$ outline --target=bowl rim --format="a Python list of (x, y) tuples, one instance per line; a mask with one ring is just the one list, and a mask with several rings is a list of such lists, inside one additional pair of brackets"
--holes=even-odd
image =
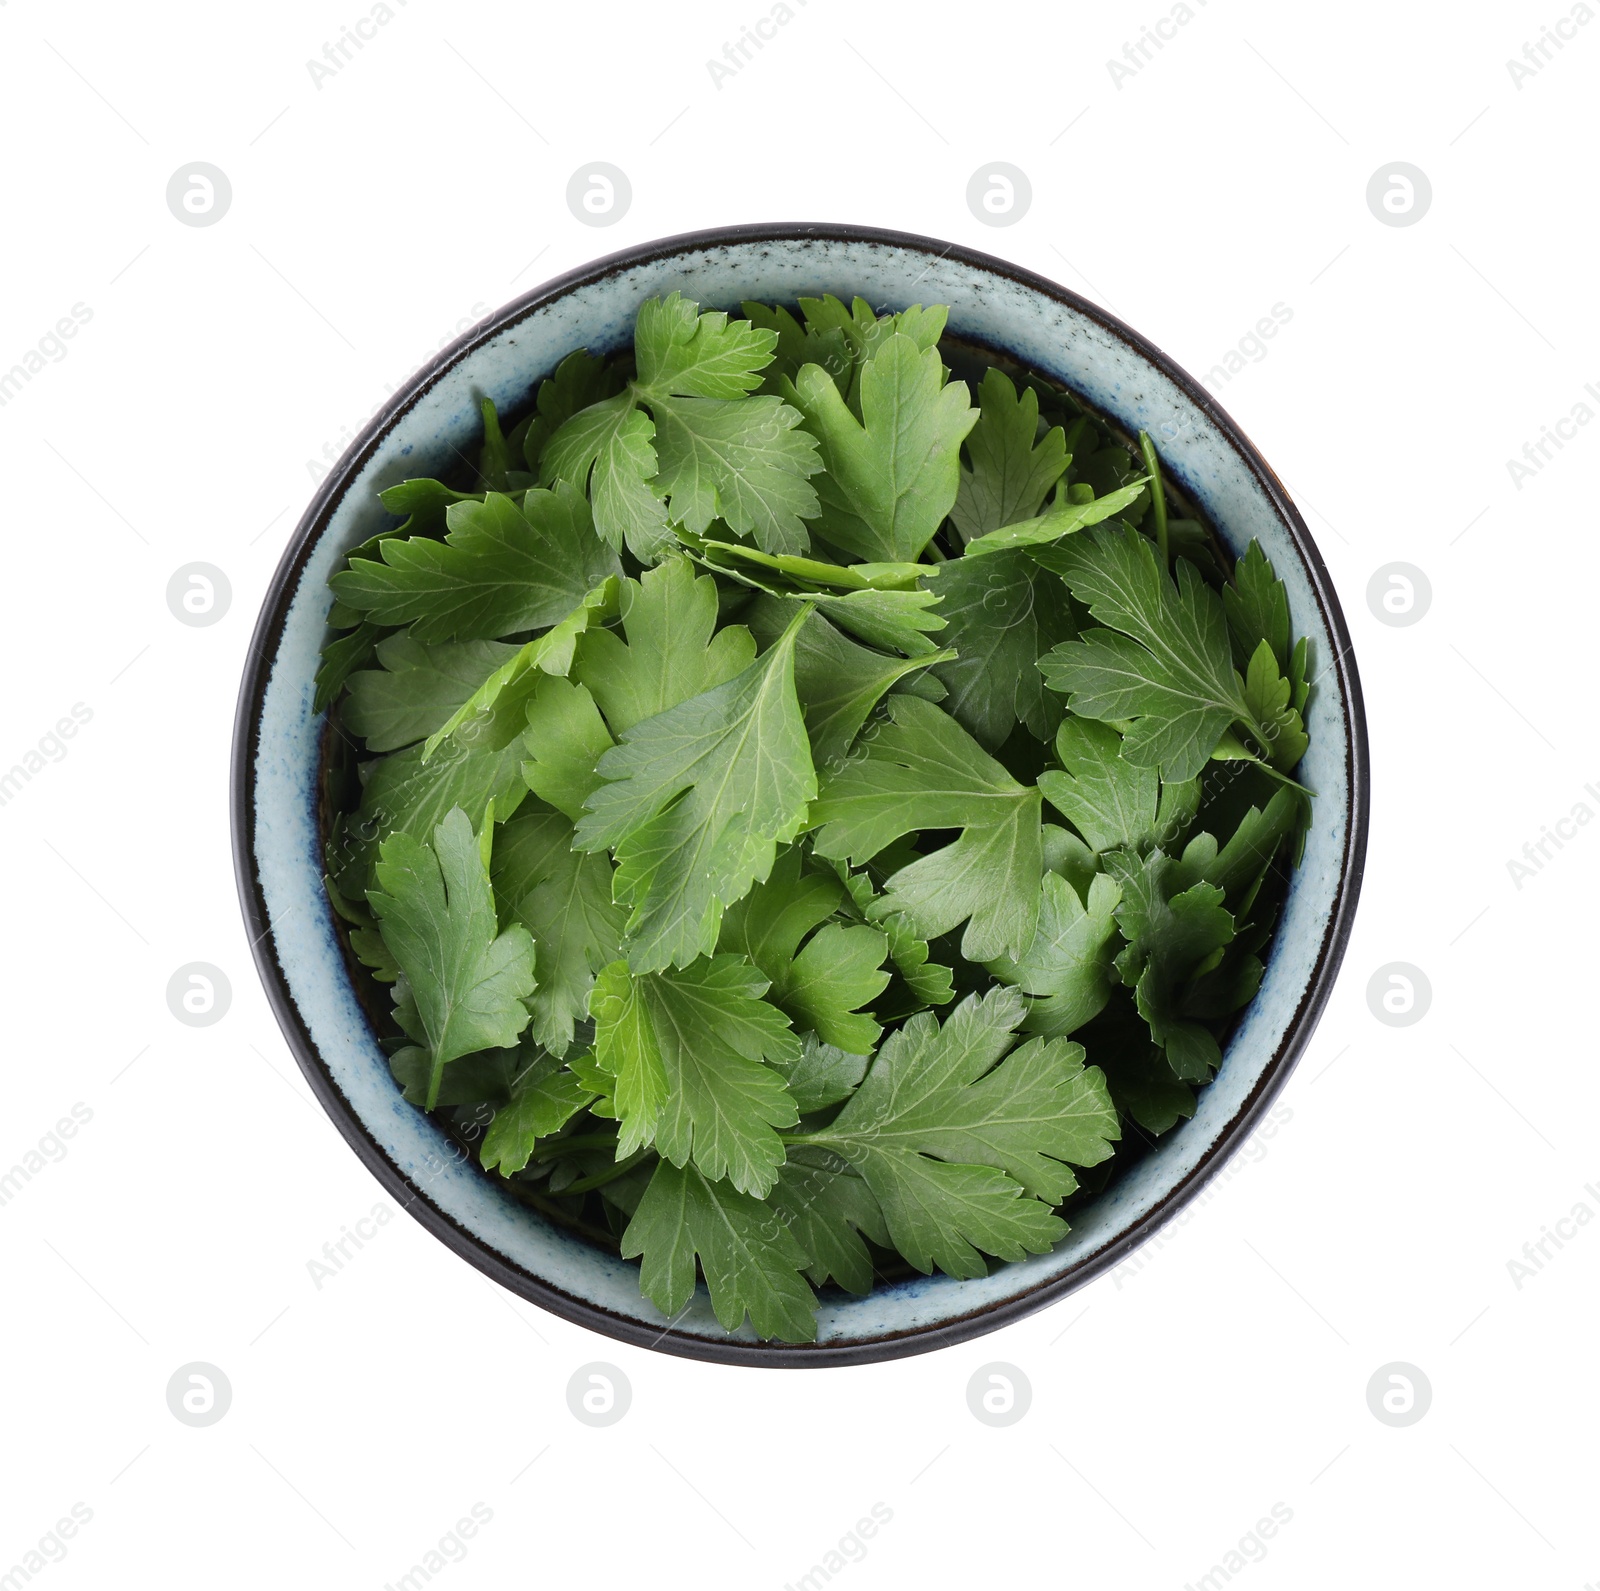
[[(232, 736), (229, 803), (235, 878), (253, 959), (276, 1020), (315, 1097), (358, 1157), (396, 1202), (455, 1253), (518, 1296), (565, 1319), (631, 1345), (708, 1362), (782, 1368), (816, 1368), (886, 1361), (968, 1341), (1052, 1304), (1114, 1267), (1195, 1199), (1271, 1107), (1311, 1038), (1330, 995), (1351, 934), (1364, 870), (1370, 810), (1370, 763), (1364, 702), (1347, 623), (1321, 552), (1282, 482), (1238, 425), (1203, 386), (1147, 338), (1099, 306), (1036, 272), (962, 245), (895, 230), (835, 223), (749, 223), (702, 229), (639, 243), (566, 271), (496, 309), (426, 362), (379, 407), (320, 483), (297, 524), (268, 585), (246, 655)], [(1329, 666), (1339, 681), (1347, 746), (1348, 827), (1331, 911), (1300, 1002), (1250, 1093), (1189, 1170), (1128, 1230), (1071, 1268), (1025, 1291), (939, 1323), (822, 1344), (801, 1345), (702, 1337), (623, 1315), (565, 1291), (498, 1253), (444, 1210), (385, 1153), (335, 1082), (300, 1014), (277, 956), (254, 855), (253, 824), (261, 710), (288, 609), (307, 561), (342, 496), (390, 428), (464, 355), (572, 290), (639, 265), (719, 246), (811, 241), (877, 244), (949, 259), (1004, 278), (1093, 322), (1173, 383), (1201, 410), (1253, 477), (1287, 528), (1337, 653)]]

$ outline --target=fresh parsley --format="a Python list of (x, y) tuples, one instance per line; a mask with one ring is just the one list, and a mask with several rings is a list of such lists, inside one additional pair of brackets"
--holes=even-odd
[(1234, 561), (1170, 479), (1148, 437), (1135, 449), (1066, 391), (971, 360), (945, 343), (941, 306), (881, 311), (857, 296), (707, 311), (676, 292), (641, 305), (630, 350), (613, 358), (568, 354), (507, 421), (487, 400), (475, 471), (388, 488), (393, 525), (353, 550), (337, 574), (317, 694), (336, 722), (326, 774), (328, 896), (354, 961), (389, 1020), (381, 1030), (400, 1095), (437, 1116), (510, 1196), (639, 1264), (642, 1291), (669, 1320), (703, 1283), (720, 1324), (795, 1343), (815, 1337), (818, 1289), (865, 1291), (916, 1271), (968, 1277), (1052, 1247), (1125, 1138), (1169, 1131), (1222, 1063), (1230, 1024), (1254, 995), (1312, 798), (1295, 777), (1308, 745), (1315, 662), (1260, 546)]

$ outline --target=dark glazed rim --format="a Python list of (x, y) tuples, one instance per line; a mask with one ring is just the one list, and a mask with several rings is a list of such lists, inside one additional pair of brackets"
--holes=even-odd
[[(254, 959), (276, 1018), (313, 1092), (360, 1159), (399, 1203), (454, 1252), (518, 1295), (570, 1321), (633, 1345), (711, 1362), (789, 1368), (858, 1364), (898, 1358), (973, 1339), (1054, 1302), (1115, 1265), (1196, 1196), (1271, 1105), (1309, 1041), (1332, 989), (1350, 935), (1364, 868), (1370, 801), (1369, 753), (1362, 695), (1345, 620), (1324, 561), (1284, 486), (1237, 426), (1202, 386), (1141, 335), (1077, 294), (1022, 268), (976, 251), (912, 234), (833, 224), (773, 223), (714, 228), (639, 244), (560, 276), (496, 311), (431, 360), (370, 420), (314, 495), (270, 583), (248, 652), (236, 716), (230, 786), (231, 825), (236, 878)], [(1204, 412), (1255, 478), (1287, 526), (1337, 654), (1329, 666), (1338, 676), (1348, 745), (1348, 831), (1335, 900), (1306, 990), (1282, 1040), (1250, 1095), (1185, 1177), (1139, 1223), (1065, 1272), (1022, 1293), (935, 1326), (808, 1346), (706, 1338), (668, 1328), (660, 1330), (567, 1293), (495, 1252), (437, 1205), (384, 1153), (335, 1083), (300, 1016), (276, 953), (254, 857), (252, 819), (261, 709), (287, 610), (312, 548), (325, 530), (334, 506), (391, 426), (465, 354), (573, 289), (647, 262), (727, 245), (813, 241), (878, 244), (950, 259), (1009, 280), (1094, 322), (1169, 379)]]

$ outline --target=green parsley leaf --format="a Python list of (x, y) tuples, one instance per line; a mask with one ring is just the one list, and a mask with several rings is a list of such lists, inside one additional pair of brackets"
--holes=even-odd
[(675, 290), (663, 299), (651, 299), (641, 305), (636, 321), (634, 345), (638, 374), (635, 386), (647, 399), (670, 395), (730, 400), (739, 399), (760, 384), (759, 372), (770, 363), (778, 339), (775, 332), (760, 329), (745, 321), (732, 321), (723, 312), (698, 313), (698, 306)]
[(484, 494), (480, 492), (461, 492), (431, 478), (412, 478), (379, 492), (380, 501), (390, 513), (405, 517), (405, 522), (390, 534), (406, 536), (437, 531), (447, 523), (447, 509), (454, 504), (469, 501), (482, 502)]
[(385, 943), (365, 903), (352, 900), (342, 893), (333, 879), (325, 875), (324, 885), (336, 913), (349, 927), (350, 946), (360, 961), (371, 973), (375, 981), (392, 984), (401, 976), (399, 967)]
[(959, 446), (977, 420), (964, 383), (947, 383), (936, 347), (921, 351), (911, 337), (898, 332), (886, 338), (861, 374), (862, 420), (857, 420), (825, 370), (804, 366), (787, 394), (819, 441), (826, 474), (818, 484), (823, 510), (817, 529), (830, 541), (861, 558), (910, 562), (919, 556), (954, 503), (960, 475)]
[(432, 734), (468, 699), (487, 675), (516, 652), (516, 648), (490, 640), (425, 645), (408, 632), (398, 632), (377, 643), (376, 656), (380, 669), (358, 671), (349, 677), (350, 696), (342, 714), (345, 728), (364, 739), (370, 752), (385, 752), (409, 745)]
[(1107, 629), (1086, 632), (1080, 639), (1058, 646), (1038, 663), (1050, 688), (1068, 696), (1071, 711), (1094, 719), (1131, 722), (1121, 752), (1130, 762), (1159, 767), (1166, 779), (1188, 779), (1198, 775), (1232, 722), (1254, 723), (1242, 682), (1232, 666), (1225, 617), (1220, 598), (1206, 586), (1192, 564), (1179, 561), (1177, 585), (1159, 568), (1153, 544), (1134, 530), (1076, 536), (1060, 550), (1072, 592)]
[(1285, 840), (1294, 832), (1306, 808), (1305, 798), (1292, 789), (1279, 788), (1262, 810), (1251, 806), (1241, 818), (1231, 838), (1204, 867), (1205, 880), (1221, 888), (1237, 910), (1248, 906), (1247, 892), (1251, 896)]
[(1245, 698), (1251, 713), (1251, 723), (1257, 725), (1267, 747), (1271, 766), (1282, 772), (1291, 771), (1301, 759), (1309, 744), (1300, 714), (1291, 704), (1291, 681), (1281, 673), (1270, 642), (1263, 639), (1251, 657), (1245, 679)]
[(812, 603), (834, 623), (871, 645), (887, 651), (897, 651), (925, 666), (937, 660), (935, 646), (927, 634), (942, 630), (947, 620), (930, 609), (942, 600), (937, 594), (926, 591), (881, 590), (874, 588), (838, 594), (819, 594), (801, 599)]
[(925, 574), (925, 584), (942, 598), (939, 613), (949, 624), (942, 637), (956, 651), (956, 659), (939, 664), (935, 672), (949, 690), (947, 710), (990, 752), (1000, 748), (1020, 719), (1038, 739), (1046, 739), (1060, 720), (1061, 706), (1048, 690), (1037, 666), (1042, 655), (1077, 631), (1062, 583), (1019, 550), (979, 559), (969, 555), (934, 566)]
[(1115, 913), (1122, 892), (1114, 879), (1103, 873), (1094, 875), (1086, 905), (1069, 882), (1055, 873), (1045, 874), (1038, 928), (1024, 955), (1016, 960), (1000, 958), (987, 964), (996, 977), (1031, 996), (1025, 1027), (1054, 1038), (1069, 1035), (1094, 1018), (1106, 1006), (1113, 984), (1113, 946), (1119, 932)]
[(492, 400), (486, 397), (480, 402), (480, 413), (484, 426), (484, 438), (477, 471), (480, 483), (487, 491), (502, 493), (510, 491), (510, 457), (505, 438), (500, 426), (498, 412)]
[(456, 807), (435, 829), (431, 845), (400, 832), (383, 841), (377, 869), (378, 887), (367, 895), (380, 920), (384, 938), (408, 981), (429, 1042), (432, 1068), (425, 1108), (435, 1107), (446, 1064), (478, 1049), (510, 1047), (527, 1023), (528, 1013), (522, 1002), (534, 988), (534, 945), (520, 924), (498, 933), (494, 901), (482, 848), (465, 812)]
[(1253, 539), (1235, 566), (1231, 582), (1223, 588), (1222, 597), (1232, 639), (1235, 664), (1242, 670), (1247, 668), (1259, 644), (1266, 642), (1281, 671), (1289, 666), (1291, 646), (1290, 618), (1286, 587), (1278, 579), (1258, 540)]
[(539, 1055), (512, 1082), (509, 1101), (497, 1110), (485, 1133), (479, 1155), (484, 1167), (507, 1177), (525, 1168), (539, 1139), (552, 1136), (595, 1097), (560, 1061), (551, 1055)]
[(941, 1026), (926, 1012), (913, 1017), (885, 1042), (862, 1084), (832, 1124), (809, 1135), (809, 1141), (832, 1150), (856, 1168), (879, 1201), (895, 1246), (914, 1267), (927, 1273), (935, 1264), (953, 1276), (978, 1276), (986, 1269), (978, 1251), (1012, 1259), (1049, 1250), (1067, 1228), (1048, 1208), (1077, 1186), (1069, 1164), (1094, 1165), (1109, 1157), (1119, 1126), (1099, 1068), (1083, 1069), (1083, 1047), (1064, 1040), (1031, 1039), (1003, 1061), (1025, 1008), (1016, 990), (999, 989), (956, 1006)]
[(874, 913), (898, 915), (919, 938), (932, 939), (968, 920), (961, 953), (975, 962), (1021, 953), (1035, 928), (1042, 870), (1039, 791), (1020, 785), (941, 709), (912, 695), (896, 695), (889, 701), (889, 718), (842, 769), (827, 774), (811, 813), (817, 855), (861, 865), (901, 836), (923, 829), (962, 828), (960, 839), (894, 872)]
[(835, 623), (876, 647), (928, 661), (935, 648), (927, 633), (942, 630), (946, 620), (930, 610), (941, 600), (938, 595), (915, 587), (928, 566), (912, 563), (863, 564), (841, 567), (791, 555), (771, 555), (741, 545), (712, 541), (681, 531), (680, 536), (703, 565), (766, 594), (813, 603)]
[(384, 633), (384, 627), (364, 622), (329, 640), (324, 646), (315, 678), (314, 712), (321, 713), (333, 702), (352, 674), (369, 663), (374, 655), (376, 642)]
[[(527, 707), (528, 727), (523, 741), (530, 756), (521, 769), (528, 788), (575, 824), (584, 814), (584, 803), (602, 781), (595, 770), (598, 760), (614, 743), (588, 689), (561, 676), (537, 675)], [(608, 899), (610, 869), (606, 874)]]
[(783, 1075), (799, 1111), (804, 1115), (823, 1109), (846, 1098), (860, 1082), (865, 1072), (868, 1058), (866, 1054), (855, 1054), (822, 1041), (814, 1032), (802, 1035), (800, 1057), (791, 1064), (775, 1060), (774, 1065)]
[(971, 541), (966, 548), (966, 556), (979, 556), (1012, 549), (1027, 548), (1042, 563), (1053, 564), (1054, 544), (1086, 527), (1115, 518), (1136, 501), (1145, 488), (1142, 483), (1120, 489), (1100, 498), (1079, 502), (1070, 500), (1056, 505), (1038, 517), (1005, 525)]
[(1097, 856), (1078, 835), (1058, 825), (1045, 823), (1042, 828), (1043, 855), (1046, 869), (1066, 879), (1081, 898), (1085, 898), (1100, 867)]
[(428, 738), (423, 749), (424, 761), (432, 757), (443, 741), (471, 741), (479, 738), (505, 692), (514, 689), (524, 702), (536, 687), (536, 671), (548, 675), (566, 675), (573, 664), (577, 639), (592, 627), (616, 615), (619, 582), (610, 576), (586, 595), (577, 607), (541, 635), (525, 644), (490, 674), (445, 723)]
[(774, 396), (747, 398), (772, 358), (778, 335), (714, 311), (699, 315), (697, 306), (677, 292), (642, 305), (634, 332), (638, 374), (631, 392), (652, 411), (659, 472), (650, 490), (668, 499), (668, 516), (694, 533), (703, 533), (716, 517), (769, 551), (800, 552), (810, 544), (804, 521), (819, 513), (818, 499), (806, 479), (821, 469), (815, 439), (800, 428), (801, 414)]
[(1142, 859), (1123, 852), (1106, 856), (1108, 868), (1123, 890), (1116, 916), (1127, 945), (1115, 962), (1123, 982), (1135, 986), (1137, 1006), (1179, 1080), (1205, 1082), (1222, 1062), (1218, 1040), (1206, 1027), (1180, 1013), (1186, 983), (1216, 965), (1235, 932), (1235, 921), (1224, 905), (1224, 890), (1202, 881), (1181, 887), (1192, 873), (1158, 848)]
[(793, 1125), (799, 1117), (782, 1075), (765, 1061), (796, 1061), (801, 1051), (784, 1015), (762, 999), (768, 981), (742, 956), (724, 954), (702, 960), (684, 969), (639, 975), (619, 960), (600, 971), (591, 997), (597, 1063), (615, 1080), (610, 1092), (619, 1123), (619, 1159), (650, 1143), (673, 1165), (693, 1163), (711, 1180), (727, 1179), (743, 1192), (764, 1196), (771, 1188), (785, 1151), (774, 1129)]
[(725, 912), (717, 949), (745, 955), (770, 982), (766, 998), (791, 1018), (798, 1033), (815, 1032), (824, 1042), (860, 1056), (871, 1053), (882, 1031), (878, 1023), (859, 1009), (876, 998), (889, 983), (889, 974), (880, 970), (888, 952), (887, 938), (877, 929), (828, 922), (845, 897), (840, 881), (833, 874), (801, 874), (801, 852), (790, 848), (776, 862), (768, 878)]
[(1199, 780), (1163, 782), (1155, 768), (1132, 762), (1123, 755), (1123, 737), (1109, 726), (1094, 720), (1068, 717), (1060, 726), (1054, 746), (1063, 771), (1050, 770), (1040, 775), (1038, 785), (1045, 798), (1072, 823), (1093, 852), (1123, 849), (1142, 852), (1157, 844), (1174, 845), (1192, 822), (1201, 796)]
[(612, 368), (603, 360), (579, 350), (565, 356), (553, 374), (539, 384), (536, 400), (536, 411), (523, 439), (524, 458), (528, 469), (536, 473), (541, 472), (543, 451), (550, 438), (574, 415), (619, 391), (622, 383)]
[(963, 468), (951, 516), (964, 541), (1035, 516), (1069, 463), (1063, 428), (1053, 425), (1039, 438), (1039, 395), (1029, 387), (1020, 395), (1004, 372), (990, 367), (979, 386), (980, 417), (965, 442), (971, 469)]
[[(460, 1057), (446, 1068), (436, 1104), (440, 1109), (485, 1103), (501, 1104), (509, 1099), (513, 1080), (528, 1063), (525, 1040), (516, 1047), (481, 1051)], [(389, 1058), (391, 1072), (407, 1101), (418, 1106), (425, 1105), (433, 1067), (428, 1049), (419, 1044), (401, 1049)], [(407, 1012), (407, 1022), (415, 1018), (420, 1031), (420, 1018), (412, 1005)], [(537, 1050), (527, 1050), (528, 1054), (537, 1055)]]
[(613, 891), (632, 908), (628, 926), (628, 960), (640, 972), (685, 965), (713, 949), (723, 909), (769, 872), (778, 844), (794, 839), (817, 785), (805, 728), (794, 687), (793, 653), (803, 609), (778, 642), (734, 678), (630, 727), (597, 764), (605, 783), (588, 798), (589, 812), (578, 826), (578, 844), (585, 850), (613, 849), (618, 865)]
[[(905, 659), (864, 648), (843, 635), (817, 612), (804, 620), (795, 644), (795, 685), (811, 744), (814, 765), (823, 769), (841, 764), (875, 705), (897, 682), (935, 662), (955, 658), (953, 650)], [(794, 615), (782, 599), (763, 595), (740, 615), (764, 645), (777, 639)]]
[(870, 1291), (875, 1276), (872, 1260), (860, 1234), (885, 1247), (891, 1242), (879, 1203), (865, 1180), (839, 1157), (821, 1148), (794, 1146), (770, 1197), (771, 1204), (792, 1232), (809, 1260), (805, 1271), (814, 1285), (821, 1286), (831, 1278), (847, 1290), (862, 1295)]
[(651, 484), (658, 470), (654, 420), (636, 407), (633, 392), (625, 391), (583, 409), (565, 421), (543, 447), (540, 476), (549, 483), (567, 482), (589, 493), (596, 533), (614, 550), (625, 545), (641, 562), (653, 563), (672, 542), (665, 505)]
[(573, 666), (573, 677), (587, 688), (604, 714), (613, 736), (620, 736), (641, 722), (735, 678), (755, 657), (755, 644), (746, 628), (734, 624), (717, 631), (717, 593), (711, 577), (696, 577), (687, 558), (669, 557), (654, 569), (646, 570), (639, 581), (624, 579), (619, 604), (623, 637), (608, 630), (586, 634)]
[(367, 773), (358, 813), (347, 827), (347, 840), (336, 874), (340, 889), (356, 895), (367, 888), (382, 839), (397, 832), (425, 842), (453, 808), (463, 808), (470, 825), (481, 825), (492, 802), (498, 820), (510, 818), (528, 794), (522, 771), (527, 699), (537, 675), (524, 675), (509, 685), (481, 715), (474, 715), (472, 732), (452, 737), (431, 760), (425, 760), (425, 745), (413, 745), (376, 761)]
[(847, 593), (872, 589), (886, 591), (913, 589), (928, 567), (917, 562), (864, 563), (840, 566), (807, 556), (768, 553), (743, 544), (710, 539), (687, 532), (680, 532), (680, 539), (710, 568), (772, 594), (813, 597), (836, 589)]
[(848, 354), (841, 370), (825, 359), (814, 361), (826, 365), (854, 415), (862, 416), (861, 389), (864, 368), (889, 337), (898, 333), (909, 337), (921, 351), (937, 348), (949, 316), (946, 307), (913, 305), (908, 310), (879, 316), (865, 299), (857, 295), (848, 307), (831, 293), (819, 299), (802, 297), (798, 301), (806, 318), (807, 336), (816, 338), (825, 351), (833, 346), (829, 339), (836, 336), (842, 339)]
[(1120, 1113), (1136, 1122), (1147, 1132), (1158, 1136), (1170, 1130), (1178, 1121), (1194, 1116), (1196, 1101), (1194, 1087), (1176, 1078), (1163, 1051), (1152, 1040), (1147, 1026), (1131, 1002), (1113, 1001), (1080, 1037), (1090, 1052), (1101, 1058), (1111, 1096)]
[(696, 1257), (703, 1269), (717, 1320), (730, 1332), (742, 1325), (747, 1315), (759, 1335), (798, 1343), (816, 1339), (815, 1297), (800, 1273), (809, 1261), (790, 1230), (768, 1205), (702, 1175), (696, 1168), (659, 1163), (624, 1234), (621, 1251), (624, 1258), (642, 1257), (642, 1289), (666, 1316), (676, 1317), (694, 1292)]
[(817, 493), (806, 481), (821, 468), (815, 439), (799, 427), (802, 415), (776, 397), (754, 397), (731, 401), (712, 398), (654, 396), (651, 400), (660, 472), (654, 487), (667, 496), (669, 516), (693, 533), (703, 533), (716, 518), (724, 521), (736, 534), (753, 537), (762, 550), (797, 554), (809, 546), (810, 536), (804, 521), (821, 512)]
[(526, 808), (502, 827), (496, 841), (492, 878), (503, 921), (520, 923), (527, 931), (536, 949), (537, 982), (528, 1001), (533, 1036), (556, 1056), (564, 1056), (572, 1044), (576, 1025), (586, 1014), (595, 974), (618, 956), (626, 913), (612, 902), (610, 860), (572, 849), (573, 824), (559, 813)]
[(595, 537), (588, 504), (576, 488), (558, 483), (556, 491), (529, 490), (522, 508), (502, 493), (489, 493), (483, 502), (461, 501), (447, 509), (448, 533), (443, 543), (426, 537), (391, 538), (381, 544), (382, 563), (356, 558), (330, 582), (341, 601), (386, 625), (411, 624), (413, 637), (420, 642), (484, 640), (555, 624), (606, 576), (619, 571), (616, 560)]
[(855, 365), (855, 356), (842, 330), (834, 326), (818, 327), (803, 326), (788, 309), (745, 302), (740, 308), (753, 326), (772, 333), (776, 339), (773, 361), (764, 371), (759, 391), (765, 394), (780, 395), (782, 378), (792, 379), (804, 364), (817, 364), (826, 369), (844, 394), (848, 392)]
[(911, 1008), (946, 1004), (954, 998), (953, 976), (950, 968), (930, 960), (930, 949), (926, 940), (921, 938), (874, 893), (871, 880), (866, 874), (852, 872), (841, 862), (835, 861), (833, 865), (850, 895), (855, 912), (862, 920), (874, 922), (884, 930), (888, 940), (890, 958), (915, 1002)]

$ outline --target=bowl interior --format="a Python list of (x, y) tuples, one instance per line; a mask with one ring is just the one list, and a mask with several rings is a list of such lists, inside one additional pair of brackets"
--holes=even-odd
[[(242, 885), (267, 986), (303, 1066), (341, 1129), (395, 1194), (458, 1251), (525, 1296), (619, 1337), (696, 1357), (790, 1363), (888, 1357), (976, 1334), (1057, 1295), (1111, 1263), (1197, 1189), (1264, 1110), (1309, 1034), (1347, 935), (1363, 840), (1363, 725), (1342, 619), (1309, 537), (1275, 481), (1197, 387), (1115, 322), (1063, 291), (993, 261), (914, 239), (807, 228), (751, 229), (642, 248), (512, 305), (428, 367), (370, 426), (330, 477), (299, 530), (268, 601), (241, 707), (238, 841)], [(960, 1283), (941, 1276), (893, 1283), (860, 1300), (831, 1291), (822, 1301), (816, 1346), (761, 1345), (747, 1328), (730, 1336), (716, 1322), (702, 1287), (683, 1314), (670, 1321), (640, 1295), (637, 1267), (564, 1232), (497, 1190), (435, 1123), (402, 1099), (348, 977), (322, 884), (317, 809), (321, 715), (313, 713), (314, 678), (331, 598), (326, 582), (347, 549), (392, 523), (376, 493), (408, 477), (452, 474), (477, 443), (483, 395), (505, 412), (525, 408), (531, 387), (576, 346), (606, 355), (628, 346), (639, 303), (676, 288), (707, 307), (735, 308), (741, 299), (787, 302), (826, 291), (896, 309), (916, 302), (950, 305), (950, 331), (1069, 387), (1128, 432), (1150, 431), (1179, 484), (1236, 553), (1258, 538), (1286, 584), (1296, 633), (1311, 637), (1318, 677), (1307, 717), (1311, 744), (1300, 778), (1319, 794), (1303, 860), (1290, 885), (1259, 993), (1231, 1034), (1223, 1067), (1186, 1121), (1074, 1216), (1071, 1234), (1053, 1251)]]

